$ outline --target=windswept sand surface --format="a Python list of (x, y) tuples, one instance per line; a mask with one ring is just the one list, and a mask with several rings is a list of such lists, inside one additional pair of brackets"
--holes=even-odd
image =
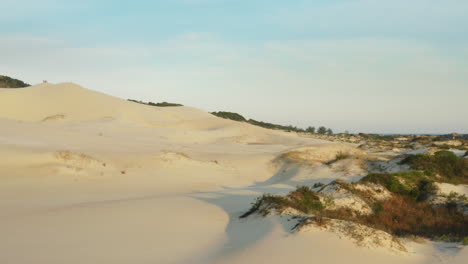
[(161, 108), (142, 105), (88, 90), (73, 84), (43, 84), (23, 89), (0, 89), (0, 263), (11, 264), (102, 263), (309, 263), (467, 263), (468, 249), (451, 248), (441, 244), (408, 242), (409, 253), (396, 254), (385, 249), (369, 249), (356, 246), (351, 240), (342, 239), (330, 232), (318, 230), (291, 234), (287, 221), (278, 217), (238, 219), (255, 198), (265, 192), (285, 194), (298, 185), (319, 182), (327, 183), (337, 178), (348, 180), (358, 179), (363, 173), (357, 164), (338, 163), (333, 166), (303, 164), (300, 159), (314, 160), (320, 163), (332, 158), (339, 149), (350, 149), (354, 146), (298, 137), (291, 134), (259, 128), (247, 124), (220, 119), (198, 109), (187, 107), (171, 107)]

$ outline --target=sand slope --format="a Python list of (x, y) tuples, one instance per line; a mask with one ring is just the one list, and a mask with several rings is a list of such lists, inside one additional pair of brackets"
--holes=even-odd
[[(330, 166), (320, 163), (334, 156), (336, 151), (344, 149), (359, 152), (353, 145), (332, 143), (314, 139), (299, 138), (293, 134), (263, 129), (246, 124), (217, 118), (203, 111), (189, 107), (162, 108), (146, 106), (85, 89), (74, 84), (43, 84), (23, 89), (0, 89), (0, 235), (0, 263), (266, 263), (317, 261), (327, 263), (430, 263), (463, 262), (468, 256), (467, 249), (450, 248), (436, 243), (410, 244), (410, 253), (399, 255), (385, 249), (371, 250), (358, 247), (351, 242), (324, 231), (291, 234), (285, 221), (279, 218), (253, 219), (240, 220), (238, 216), (246, 210), (257, 196), (265, 192), (286, 193), (297, 185), (331, 181), (336, 178), (351, 180), (361, 175), (360, 163), (345, 161)], [(313, 157), (317, 161), (311, 164), (286, 159), (285, 153), (295, 153), (295, 157)]]

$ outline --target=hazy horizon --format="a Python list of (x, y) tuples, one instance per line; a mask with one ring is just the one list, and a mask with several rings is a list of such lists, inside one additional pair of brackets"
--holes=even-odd
[(40, 1), (7, 1), (3, 5), (7, 11), (0, 19), (0, 73), (34, 84), (45, 79), (53, 83), (71, 81), (84, 87), (127, 99), (176, 102), (210, 111), (232, 111), (257, 120), (301, 127), (326, 125), (336, 132), (347, 130), (353, 133), (412, 133), (423, 134), (468, 133), (468, 106), (468, 15), (468, 3), (453, 0), (445, 1), (360, 1), (233, 1), (229, 0), (119, 1)]

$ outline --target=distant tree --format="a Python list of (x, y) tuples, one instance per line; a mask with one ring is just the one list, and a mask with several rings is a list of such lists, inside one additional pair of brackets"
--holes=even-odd
[(313, 133), (311, 134), (315, 133), (315, 127), (311, 126), (309, 126), (306, 130), (307, 133)]
[(327, 130), (326, 127), (322, 126), (319, 127), (317, 132), (320, 134), (326, 134)]
[(349, 134), (349, 131), (347, 130), (346, 129), (344, 133), (347, 135)]
[(328, 128), (326, 132), (327, 134), (332, 135), (333, 133), (332, 129)]

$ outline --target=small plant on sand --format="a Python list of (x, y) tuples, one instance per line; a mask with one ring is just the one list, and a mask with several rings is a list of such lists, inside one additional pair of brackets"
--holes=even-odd
[(306, 214), (320, 211), (325, 208), (319, 197), (313, 190), (306, 186), (297, 187), (297, 188), (286, 196), (273, 195), (269, 194), (265, 194), (260, 197), (254, 202), (252, 206), (247, 212), (240, 216), (240, 218), (244, 218), (254, 213), (258, 213), (264, 216), (268, 215), (271, 211), (275, 210), (281, 213), (283, 211), (288, 208), (291, 208)]

